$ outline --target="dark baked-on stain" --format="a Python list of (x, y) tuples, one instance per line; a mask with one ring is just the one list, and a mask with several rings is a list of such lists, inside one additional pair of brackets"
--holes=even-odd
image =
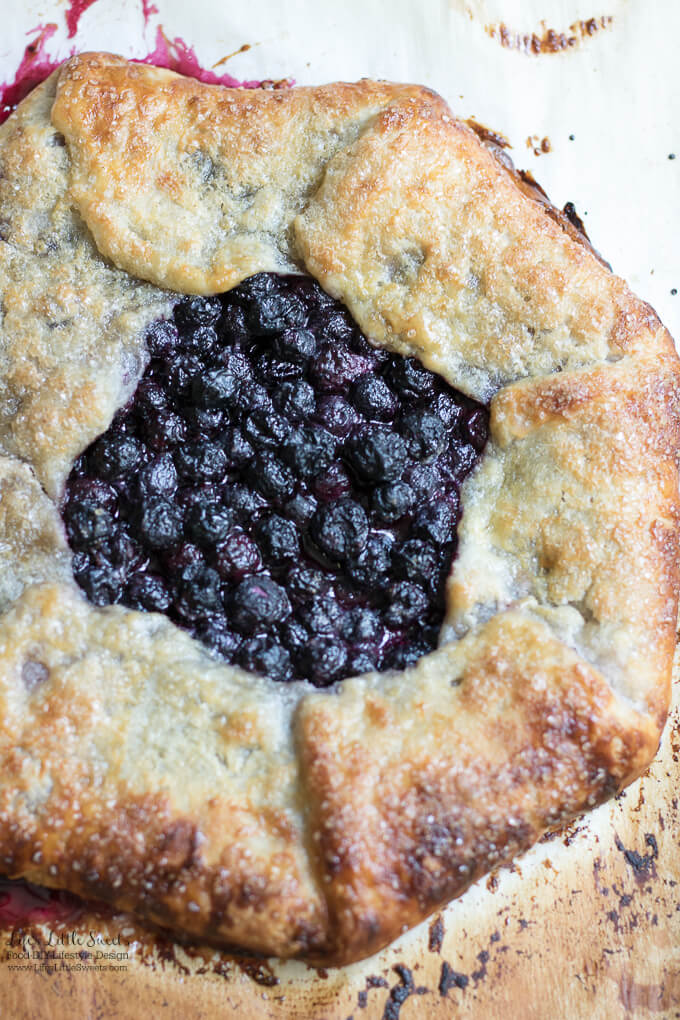
[(439, 985), (439, 992), (442, 997), (446, 997), (450, 989), (454, 987), (464, 990), (469, 983), (469, 976), (455, 971), (446, 960), (442, 964)]
[(401, 1008), (405, 1001), (412, 995), (425, 995), (430, 990), (423, 986), (416, 987), (413, 978), (412, 971), (403, 964), (397, 964), (392, 968), (399, 975), (399, 982), (391, 987), (383, 1014), (383, 1020), (399, 1020)]
[(543, 21), (538, 32), (527, 33), (509, 28), (505, 23), (485, 25), (485, 30), (489, 36), (498, 40), (504, 48), (520, 51), (528, 55), (552, 54), (575, 48), (581, 43), (603, 29), (609, 28), (614, 20), (612, 16), (604, 15), (574, 22), (565, 31), (548, 28)]
[(655, 837), (652, 833), (645, 833), (645, 844), (650, 848), (650, 852), (643, 855), (636, 851), (625, 848), (621, 840), (617, 835), (615, 838), (615, 844), (617, 848), (624, 856), (629, 865), (633, 868), (636, 878), (645, 878), (651, 875), (655, 876), (655, 869), (654, 864), (659, 854), (657, 841)]
[(445, 930), (444, 925), (443, 918), (440, 914), (431, 924), (429, 928), (428, 943), (429, 952), (441, 952)]

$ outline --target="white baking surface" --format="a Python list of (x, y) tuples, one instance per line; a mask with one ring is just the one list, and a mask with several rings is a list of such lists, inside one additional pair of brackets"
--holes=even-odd
[[(82, 16), (75, 39), (65, 39), (65, 2), (0, 0), (4, 8), (0, 60), (0, 77), (12, 78), (28, 40), (25, 33), (39, 24), (57, 23), (59, 31), (48, 43), (49, 51), (65, 57), (73, 49), (109, 49), (130, 57), (144, 55), (153, 48), (158, 24), (169, 38), (182, 37), (207, 67), (248, 43), (252, 47), (221, 66), (239, 79), (292, 77), (303, 84), (367, 76), (425, 83), (443, 94), (459, 116), (472, 116), (509, 138), (517, 167), (531, 170), (557, 206), (573, 200), (596, 247), (657, 311), (676, 339), (680, 332), (680, 282), (680, 90), (677, 85), (677, 40), (680, 36), (680, 5), (674, 0), (607, 0), (604, 6), (582, 0), (256, 0), (236, 4), (217, 0), (154, 0), (158, 10), (145, 24), (140, 0), (97, 0)], [(579, 43), (563, 52), (536, 56), (505, 48), (486, 29), (503, 21), (513, 33), (543, 35), (547, 29), (578, 36)], [(569, 28), (579, 20), (611, 16), (611, 24), (583, 40)], [(549, 139), (551, 151), (536, 157), (526, 143), (528, 138)]]
[[(47, 46), (52, 55), (67, 56), (72, 49), (105, 49), (140, 57), (154, 48), (158, 24), (169, 38), (182, 37), (207, 67), (248, 43), (251, 48), (230, 58), (222, 68), (241, 80), (292, 77), (302, 85), (363, 76), (422, 82), (443, 93), (458, 116), (473, 117), (509, 138), (517, 167), (531, 170), (557, 206), (573, 200), (596, 247), (641, 296), (651, 302), (676, 338), (680, 338), (680, 291), (680, 249), (676, 239), (680, 222), (680, 90), (677, 86), (676, 41), (680, 36), (680, 6), (673, 0), (613, 0), (603, 9), (577, 2), (513, 2), (509, 0), (344, 0), (331, 3), (326, 0), (252, 0), (238, 5), (219, 0), (156, 0), (157, 11), (145, 25), (140, 0), (98, 0), (82, 17), (76, 39), (66, 40), (63, 3), (0, 1), (5, 6), (0, 51), (0, 77), (11, 80), (35, 25), (55, 22), (60, 29)], [(563, 53), (534, 56), (504, 47), (485, 29), (502, 21), (515, 33), (543, 34), (550, 27), (562, 33), (578, 20), (611, 15), (612, 23)], [(521, 860), (519, 872), (502, 871), (501, 887), (507, 897), (530, 876), (545, 884), (574, 858), (574, 850), (559, 842), (538, 846)], [(593, 812), (578, 838), (578, 854), (590, 868), (590, 855), (625, 823), (626, 799)], [(452, 943), (487, 909), (488, 888), (481, 882), (445, 913)], [(388, 964), (427, 938), (421, 926), (380, 956)], [(284, 988), (314, 976), (301, 965), (292, 963), (276, 968)], [(330, 975), (329, 984), (363, 978), (365, 963)], [(530, 137), (550, 139), (550, 152), (536, 156), (525, 142)], [(669, 774), (661, 758), (646, 781), (648, 790)], [(530, 1015), (507, 1005), (507, 1016)], [(403, 1013), (403, 1020), (416, 1015), (415, 1004)], [(326, 986), (330, 1002), (338, 993)], [(539, 1009), (530, 1016), (548, 1016)]]

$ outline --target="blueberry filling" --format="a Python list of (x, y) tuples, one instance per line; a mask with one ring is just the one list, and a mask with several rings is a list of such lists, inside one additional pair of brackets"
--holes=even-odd
[(456, 529), (460, 514), (459, 487), (483, 449), (487, 436), (488, 410), (454, 390), (418, 362), (373, 347), (359, 331), (346, 310), (309, 278), (258, 274), (223, 296), (185, 298), (177, 305), (172, 320), (154, 322), (146, 332), (150, 363), (132, 399), (115, 417), (110, 429), (82, 454), (69, 477), (62, 509), (78, 583), (94, 605), (118, 603), (140, 610), (163, 612), (225, 660), (277, 680), (307, 679), (319, 687), (368, 670), (402, 669), (435, 648), (445, 608), (445, 583), (456, 548)]

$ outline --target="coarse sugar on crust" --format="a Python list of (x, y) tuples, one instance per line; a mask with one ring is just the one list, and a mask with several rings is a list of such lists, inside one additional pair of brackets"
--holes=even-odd
[[(0, 865), (9, 874), (101, 899), (198, 940), (340, 965), (368, 955), (564, 820), (600, 802), (635, 778), (654, 756), (667, 709), (678, 594), (677, 541), (678, 360), (670, 337), (650, 308), (636, 297), (426, 88), (366, 82), (271, 92), (210, 87), (104, 53), (70, 59), (0, 128), (0, 299), (0, 555), (6, 565), (0, 638)], [(465, 393), (491, 404), (491, 437), (480, 462), (462, 488), (463, 515), (440, 646), (407, 671), (350, 678), (321, 694), (304, 681), (282, 686), (213, 660), (202, 646), (158, 614), (89, 605), (72, 578), (57, 505), (71, 465), (132, 394), (146, 363), (143, 328), (172, 309), (179, 293), (221, 293), (258, 271), (289, 271), (302, 268), (345, 303), (372, 343), (417, 358)]]

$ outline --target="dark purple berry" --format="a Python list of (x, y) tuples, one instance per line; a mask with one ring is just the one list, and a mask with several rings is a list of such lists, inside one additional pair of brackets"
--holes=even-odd
[(368, 373), (357, 381), (353, 388), (352, 394), (354, 406), (366, 419), (385, 421), (391, 420), (394, 415), (397, 405), (397, 400), (387, 384), (382, 378), (371, 373)]
[(238, 581), (247, 575), (255, 573), (261, 569), (262, 563), (261, 553), (254, 541), (244, 532), (237, 530), (232, 530), (216, 548), (214, 558), (216, 569), (223, 578), (233, 581)]
[(387, 599), (387, 608), (385, 619), (389, 627), (401, 627), (415, 622), (424, 617), (427, 611), (428, 603), (428, 597), (422, 587), (410, 581), (400, 581), (393, 584), (388, 588)]
[(140, 465), (143, 459), (143, 445), (133, 436), (115, 433), (111, 435), (106, 435), (99, 439), (92, 448), (89, 458), (91, 465), (98, 475), (106, 479), (113, 479), (124, 475), (133, 473)]
[(378, 483), (399, 478), (403, 471), (407, 460), (407, 451), (405, 441), (397, 434), (379, 426), (369, 426), (360, 430), (345, 445), (344, 456), (350, 466), (361, 480), (368, 483)]
[(442, 421), (436, 414), (420, 409), (406, 412), (400, 419), (399, 426), (401, 434), (406, 441), (409, 453), (415, 460), (431, 459), (441, 452), (446, 444), (446, 430)]
[(319, 595), (325, 594), (330, 589), (330, 582), (325, 574), (314, 568), (303, 566), (294, 566), (289, 572), (286, 579), (286, 588), (291, 598), (297, 603), (305, 602)]
[(185, 533), (191, 540), (200, 546), (212, 546), (225, 539), (230, 529), (235, 522), (235, 516), (233, 511), (210, 502), (205, 502), (194, 506), (188, 511), (185, 526)]
[(262, 628), (268, 628), (284, 621), (290, 612), (290, 604), (284, 589), (268, 577), (254, 576), (245, 578), (235, 590), (232, 601), (234, 625), (243, 633), (253, 633)]
[(194, 442), (178, 448), (175, 453), (175, 463), (179, 474), (184, 480), (197, 483), (217, 480), (224, 476), (227, 469), (227, 458), (225, 452), (217, 442)]
[(266, 559), (277, 565), (295, 559), (299, 553), (299, 542), (297, 529), (291, 521), (278, 515), (275, 514), (262, 518), (257, 527), (256, 532), (257, 541)]
[(358, 555), (365, 546), (368, 535), (368, 520), (365, 512), (359, 504), (349, 499), (344, 499), (337, 502), (321, 506), (315, 513), (310, 525), (310, 533), (317, 547), (332, 561), (341, 562)]
[(178, 330), (174, 322), (163, 320), (159, 320), (149, 326), (145, 335), (147, 347), (152, 358), (169, 358), (174, 354), (180, 343)]
[(403, 518), (413, 507), (415, 500), (415, 495), (412, 488), (404, 481), (395, 481), (385, 483), (376, 487), (372, 494), (372, 508), (377, 519), (386, 523), (393, 523)]
[(219, 368), (196, 376), (192, 379), (191, 388), (192, 399), (195, 405), (202, 408), (227, 408), (239, 385), (239, 378), (226, 368)]
[(300, 661), (305, 673), (313, 684), (323, 686), (333, 682), (342, 676), (347, 662), (347, 650), (345, 645), (338, 637), (321, 635), (311, 639), (300, 655)]
[(161, 497), (154, 497), (144, 502), (139, 517), (138, 526), (142, 540), (155, 550), (166, 549), (177, 544), (181, 537), (183, 524), (183, 515), (181, 509), (175, 504)]
[(304, 426), (293, 431), (282, 445), (281, 454), (285, 461), (293, 470), (298, 477), (305, 479), (313, 478), (327, 469), (334, 457), (336, 448), (336, 440), (330, 433), (318, 426)]
[(283, 463), (274, 453), (267, 451), (257, 456), (248, 471), (248, 477), (252, 485), (270, 502), (277, 505), (285, 501), (293, 494), (295, 487), (295, 475), (288, 465)]
[(180, 326), (212, 326), (216, 324), (222, 315), (222, 306), (218, 297), (210, 297), (196, 296), (183, 299), (179, 304), (175, 312), (175, 317)]
[(316, 417), (320, 424), (331, 433), (340, 438), (344, 438), (349, 434), (353, 427), (362, 420), (353, 406), (342, 396), (332, 395), (323, 398), (319, 405)]
[(304, 421), (310, 418), (316, 409), (316, 400), (313, 387), (302, 379), (283, 382), (276, 390), (273, 397), (276, 408), (287, 418), (293, 422)]
[(395, 390), (402, 398), (430, 396), (434, 388), (434, 376), (416, 358), (398, 358), (393, 361), (390, 372), (390, 379)]
[(286, 681), (291, 679), (293, 671), (289, 653), (282, 645), (269, 636), (263, 635), (242, 642), (238, 655), (238, 662), (244, 669), (275, 681)]
[(135, 608), (152, 612), (167, 612), (171, 604), (171, 595), (163, 578), (156, 574), (146, 573), (137, 574), (129, 581), (125, 591), (125, 603)]

